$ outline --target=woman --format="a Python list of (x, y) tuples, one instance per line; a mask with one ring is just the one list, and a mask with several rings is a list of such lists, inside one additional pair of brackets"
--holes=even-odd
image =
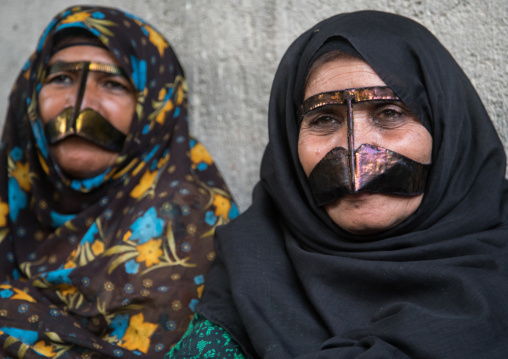
[(166, 40), (153, 28), (141, 19), (116, 9), (100, 7), (72, 7), (57, 15), (44, 32), (34, 53), (23, 69), (12, 91), (0, 157), (4, 175), (0, 191), (1, 227), (0, 252), (5, 256), (0, 265), (0, 357), (43, 357), (160, 357), (183, 335), (202, 292), (204, 277), (214, 255), (212, 237), (215, 227), (236, 215), (236, 209), (222, 178), (204, 147), (189, 135), (187, 119), (187, 87), (182, 68)]
[(508, 280), (508, 207), (504, 149), (479, 98), (465, 74), (434, 36), (420, 25), (402, 16), (372, 11), (337, 15), (320, 23), (301, 35), (286, 52), (276, 74), (269, 107), (270, 141), (263, 158), (260, 183), (255, 187), (253, 204), (244, 214), (216, 232), (217, 257), (210, 271), (203, 297), (186, 335), (167, 357), (340, 358), (503, 358), (508, 355)]

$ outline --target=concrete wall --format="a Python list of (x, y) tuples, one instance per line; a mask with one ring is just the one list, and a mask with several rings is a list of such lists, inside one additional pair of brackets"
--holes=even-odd
[[(309, 1), (297, 0), (95, 0), (95, 4), (119, 7), (142, 17), (161, 31), (169, 40), (183, 64), (191, 91), (191, 130), (209, 149), (223, 173), (242, 211), (251, 203), (251, 191), (259, 176), (259, 164), (267, 138), (266, 114), (270, 88), (275, 70), (281, 57), (291, 42), (301, 33), (319, 21), (336, 13), (367, 9), (385, 10), (408, 16), (424, 24), (439, 38), (463, 67), (480, 94), (507, 148), (508, 142), (508, 0), (376, 0)], [(16, 75), (33, 49), (40, 34), (52, 17), (65, 7), (78, 4), (74, 1), (62, 0), (0, 0), (0, 109), (1, 126), (7, 106), (7, 98)]]

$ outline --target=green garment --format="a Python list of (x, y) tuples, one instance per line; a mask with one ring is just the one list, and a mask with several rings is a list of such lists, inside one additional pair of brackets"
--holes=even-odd
[(179, 359), (206, 358), (218, 358), (247, 359), (248, 357), (243, 353), (241, 349), (226, 331), (221, 327), (215, 324), (198, 314), (195, 314), (185, 334), (179, 342), (170, 352), (165, 355), (164, 359), (179, 358)]

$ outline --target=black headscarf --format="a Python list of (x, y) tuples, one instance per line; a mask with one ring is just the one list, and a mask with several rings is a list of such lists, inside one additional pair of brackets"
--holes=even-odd
[[(251, 357), (278, 358), (503, 358), (508, 356), (508, 207), (504, 149), (480, 99), (466, 76), (448, 52), (430, 32), (414, 21), (397, 15), (372, 11), (337, 15), (318, 24), (299, 37), (284, 55), (275, 77), (269, 105), (269, 142), (262, 162), (261, 179), (254, 191), (253, 204), (244, 214), (217, 232), (217, 258), (208, 277), (203, 300), (197, 310), (207, 318), (224, 327)], [(345, 39), (417, 116), (433, 137), (432, 167), (422, 203), (417, 211), (401, 224), (380, 234), (359, 237), (346, 232), (333, 223), (324, 210), (314, 204), (297, 152), (298, 133), (296, 111), (302, 100), (306, 74), (319, 49), (334, 38)]]

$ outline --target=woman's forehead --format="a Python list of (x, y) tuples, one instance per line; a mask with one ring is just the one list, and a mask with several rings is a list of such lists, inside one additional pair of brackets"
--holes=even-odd
[(319, 93), (334, 91), (339, 91), (351, 88), (380, 87), (386, 86), (386, 84), (375, 71), (371, 68), (369, 64), (363, 60), (352, 56), (346, 55), (329, 60), (312, 67), (307, 79), (304, 95), (304, 100)]
[(77, 45), (64, 48), (56, 52), (50, 59), (48, 65), (51, 65), (60, 62), (93, 62), (118, 65), (120, 64), (114, 55), (106, 49), (99, 47), (91, 45)]

